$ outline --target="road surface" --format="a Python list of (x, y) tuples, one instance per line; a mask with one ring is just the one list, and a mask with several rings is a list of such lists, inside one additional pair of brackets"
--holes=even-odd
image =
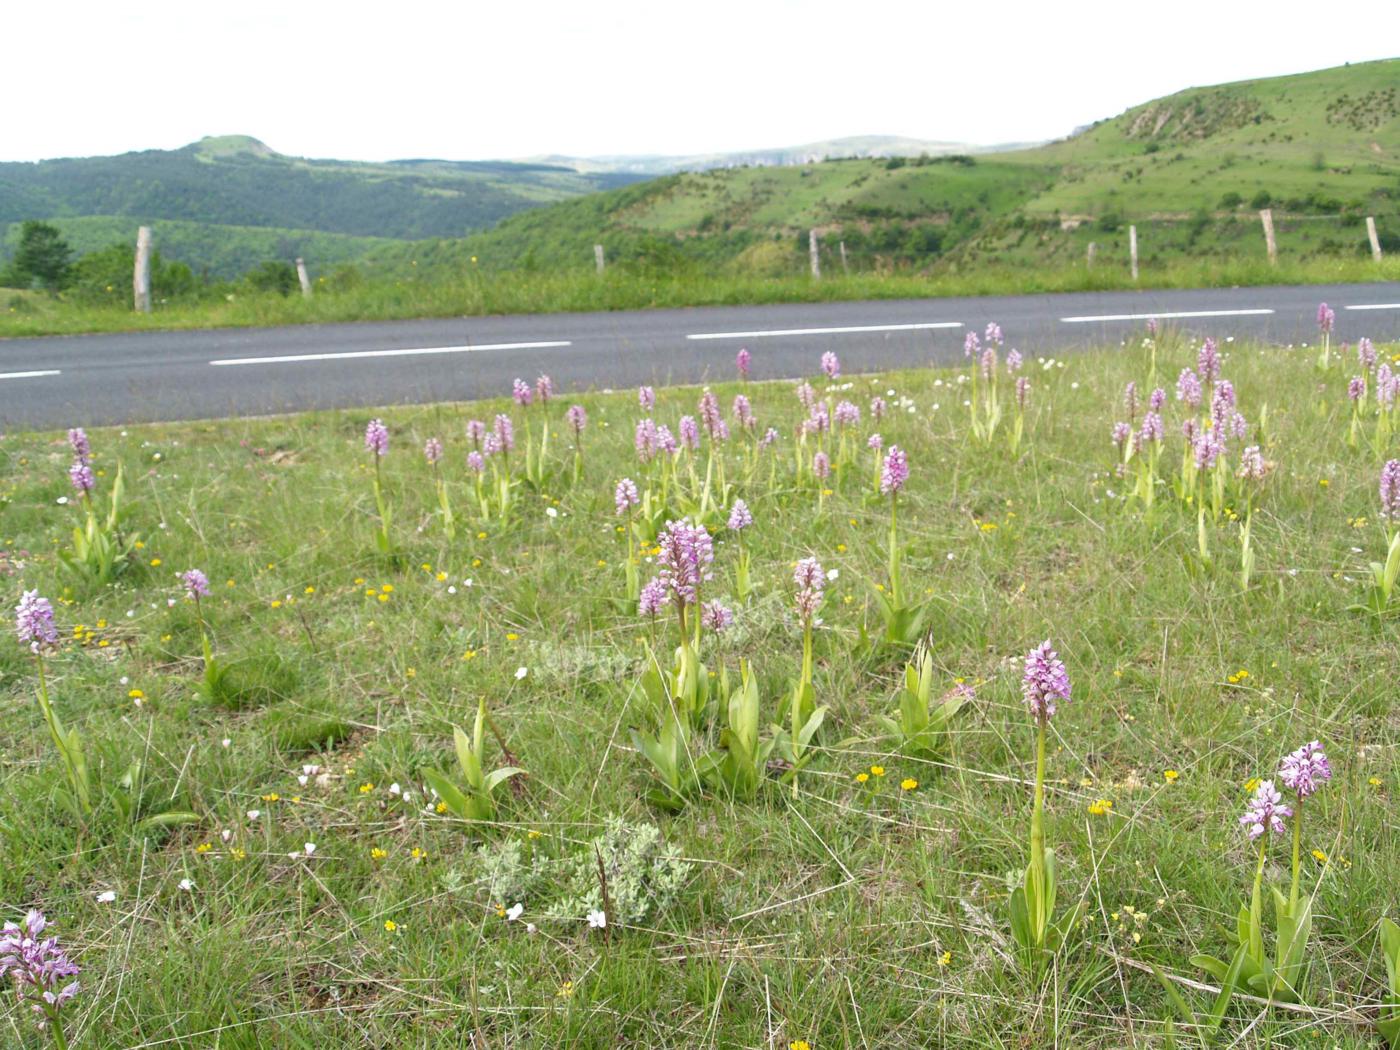
[(848, 373), (960, 361), (964, 334), (996, 320), (1008, 344), (1032, 356), (1121, 341), (1142, 332), (1146, 318), (1157, 317), (1195, 335), (1247, 337), (1281, 344), (1316, 343), (1316, 305), (1326, 300), (1338, 315), (1334, 341), (1400, 340), (1400, 285), (1371, 283), (1351, 285), (1054, 294), (483, 317), (264, 328), (132, 333), (0, 340), (0, 429), (17, 430), (268, 414), (309, 409), (463, 400), (509, 393), (512, 379), (548, 372), (561, 392), (732, 378), (735, 351), (750, 347), (755, 379), (815, 375), (822, 351), (837, 351)]

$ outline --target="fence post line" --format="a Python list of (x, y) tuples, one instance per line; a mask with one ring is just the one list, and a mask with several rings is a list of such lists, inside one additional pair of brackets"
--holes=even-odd
[(820, 279), (821, 275), (820, 267), (819, 246), (818, 236), (816, 228), (809, 229), (809, 252), (811, 275), (814, 279)]
[(1259, 213), (1265, 237), (1268, 260), (1271, 266), (1277, 266), (1277, 248), (1271, 208), (1264, 208)]
[(1129, 230), (1130, 264), (1131, 274), (1131, 278), (1134, 282), (1138, 281), (1139, 275), (1137, 231), (1135, 225), (1130, 225)]
[(304, 298), (310, 298), (312, 294), (312, 287), (303, 258), (299, 257), (295, 260), (296, 270), (302, 294)]
[(840, 258), (843, 270), (843, 274), (848, 274), (849, 272), (846, 248), (843, 240), (838, 241)]
[(139, 312), (151, 313), (150, 260), (152, 244), (152, 233), (150, 227), (140, 226), (138, 230), (135, 258), (133, 282), (134, 309)]
[(1367, 216), (1366, 221), (1367, 231), (1373, 260), (1378, 263), (1382, 261), (1383, 255), (1378, 235), (1376, 224), (1373, 216)]
[(595, 266), (597, 274), (602, 274), (605, 269), (605, 254), (603, 245), (599, 244), (594, 244), (594, 250)]
[(1086, 254), (1086, 265), (1091, 268), (1095, 262), (1097, 247), (1096, 242), (1090, 241), (1088, 244)]

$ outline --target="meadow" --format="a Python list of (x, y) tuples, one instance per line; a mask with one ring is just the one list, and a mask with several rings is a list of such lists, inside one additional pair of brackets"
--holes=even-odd
[[(1400, 1046), (1395, 795), (1400, 786), (1395, 674), (1400, 565), (1400, 346), (1371, 346), (1321, 312), (1317, 344), (1285, 347), (1199, 339), (1156, 324), (1115, 347), (1050, 359), (994, 328), (970, 336), (966, 367), (864, 376), (815, 346), (807, 382), (729, 382), (702, 389), (564, 392), (526, 375), (496, 401), (0, 437), (0, 572), (19, 634), (0, 644), (0, 909), (0, 965), (19, 974), (0, 1011), (6, 1045), (95, 1047), (574, 1046), (1328, 1047)], [(23, 941), (44, 914), (54, 943)]]
[(1026, 294), (1043, 292), (1250, 286), (1315, 283), (1382, 282), (1400, 280), (1400, 258), (1392, 255), (1378, 265), (1369, 259), (1312, 258), (1271, 267), (1261, 259), (1168, 257), (1145, 263), (1140, 282), (1133, 282), (1125, 266), (1101, 256), (1095, 268), (1063, 256), (1057, 265), (1045, 265), (1017, 253), (1014, 244), (998, 257), (986, 256), (974, 269), (926, 274), (902, 269), (880, 272), (830, 273), (818, 282), (805, 273), (764, 277), (721, 269), (615, 266), (600, 276), (589, 270), (475, 272), (426, 261), (422, 278), (318, 279), (311, 299), (239, 288), (225, 297), (160, 302), (151, 314), (134, 313), (126, 302), (126, 289), (113, 286), (111, 303), (73, 301), (40, 293), (0, 290), (0, 338), (119, 331), (176, 330), (510, 314), (624, 310), (673, 307)]

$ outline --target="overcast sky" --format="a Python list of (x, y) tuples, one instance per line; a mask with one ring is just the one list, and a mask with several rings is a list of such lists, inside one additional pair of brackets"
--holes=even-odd
[(1395, 0), (1334, 0), (1305, 14), (1227, 0), (1179, 0), (1169, 4), (911, 0), (713, 0), (680, 4), (666, 0), (379, 2), (140, 0), (15, 1), (5, 6), (0, 51), (8, 89), (0, 117), (0, 160), (21, 160), (177, 147), (209, 134), (250, 134), (285, 154), (359, 159), (516, 157), (542, 153), (691, 153), (790, 145), (853, 134), (888, 134), (979, 143), (1045, 139), (1183, 87), (1294, 72), (1382, 57), (1400, 47)]

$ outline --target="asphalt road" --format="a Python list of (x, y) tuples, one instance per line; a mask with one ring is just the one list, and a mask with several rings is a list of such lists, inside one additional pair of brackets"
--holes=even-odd
[(1011, 346), (1030, 356), (1114, 342), (1142, 331), (1146, 317), (1159, 317), (1193, 334), (1244, 337), (1283, 344), (1316, 343), (1316, 305), (1325, 300), (1337, 311), (1337, 341), (1400, 339), (1400, 285), (1375, 284), (1095, 293), (655, 310), (607, 313), (535, 315), (0, 340), (0, 428), (14, 430), (253, 415), (310, 409), (469, 399), (509, 393), (512, 379), (548, 372), (560, 391), (690, 382), (733, 377), (735, 351), (750, 347), (755, 379), (814, 375), (821, 351), (836, 350), (847, 372), (954, 362), (961, 357), (964, 332), (997, 321)]

